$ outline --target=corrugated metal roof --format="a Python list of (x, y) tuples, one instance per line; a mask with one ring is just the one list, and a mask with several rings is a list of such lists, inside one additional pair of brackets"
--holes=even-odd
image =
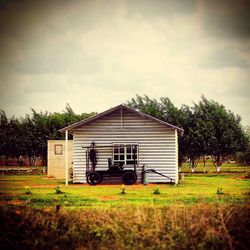
[(127, 106), (123, 104), (122, 104), (95, 115), (81, 121), (77, 122), (73, 124), (63, 128), (58, 131), (63, 132), (67, 131), (65, 130), (71, 131), (85, 125), (98, 119), (99, 119), (105, 115), (109, 114), (116, 111), (120, 109), (125, 109), (137, 114), (138, 115), (155, 121), (168, 127), (173, 129), (177, 129), (180, 134), (182, 135), (184, 131), (183, 129), (173, 125), (161, 120), (149, 115), (134, 109)]

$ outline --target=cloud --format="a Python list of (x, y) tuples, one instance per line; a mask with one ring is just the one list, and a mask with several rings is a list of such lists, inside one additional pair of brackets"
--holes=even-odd
[(196, 5), (196, 1), (194, 0), (184, 0), (186, 1), (178, 0), (158, 0), (154, 1), (148, 0), (127, 0), (125, 5), (127, 10), (128, 15), (141, 15), (147, 18), (156, 18), (167, 17), (165, 16), (171, 17), (177, 15), (188, 15), (192, 14), (195, 9)]
[(247, 55), (236, 48), (228, 45), (226, 46), (215, 49), (212, 53), (211, 51), (208, 56), (202, 59), (201, 67), (222, 68), (230, 67), (245, 68), (249, 68), (250, 66), (249, 62), (247, 60)]
[[(70, 54), (66, 53), (60, 53), (60, 50), (56, 49), (51, 54), (49, 53), (42, 55), (42, 53), (37, 53), (32, 55), (28, 55), (28, 56), (24, 54), (25, 60), (22, 58), (12, 63), (12, 70), (13, 70), (20, 74), (36, 75), (51, 74), (49, 75), (58, 74), (88, 74), (95, 73), (99, 72), (101, 67), (100, 63), (96, 57), (91, 55), (85, 54), (81, 54), (80, 52), (74, 51)], [(63, 48), (66, 49), (66, 46)]]
[(146, 94), (155, 98), (166, 96), (170, 98), (174, 104), (179, 106), (184, 103), (192, 106), (192, 101), (197, 102), (203, 93), (206, 97), (223, 103), (226, 107), (243, 115), (245, 124), (250, 122), (247, 108), (250, 59), (249, 55), (250, 47), (246, 35), (235, 33), (236, 26), (229, 22), (225, 21), (229, 17), (235, 20), (237, 15), (244, 12), (240, 4), (229, 1), (229, 5), (224, 8), (225, 2), (218, 4), (212, 1), (144, 1), (134, 0), (102, 1), (97, 0), (89, 1), (54, 1), (16, 1), (8, 2), (0, 11), (0, 20), (3, 24), (0, 28), (0, 89), (1, 95), (0, 106), (10, 114), (22, 115), (29, 112), (29, 106), (38, 110), (61, 111), (68, 102), (77, 113), (95, 111), (99, 112), (126, 101), (138, 94)]
[(220, 37), (226, 39), (250, 39), (250, 24), (249, 20), (250, 16), (250, 0), (222, 0), (218, 1), (214, 0), (206, 0), (204, 1), (198, 1), (199, 5), (199, 11), (201, 11), (201, 15), (203, 23), (205, 29), (207, 34), (216, 38)]

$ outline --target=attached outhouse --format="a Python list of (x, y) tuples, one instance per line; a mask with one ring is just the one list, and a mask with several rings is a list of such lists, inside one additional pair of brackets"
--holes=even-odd
[[(164, 183), (172, 181), (178, 183), (178, 136), (182, 136), (183, 129), (177, 127), (165, 122), (131, 108), (125, 105), (120, 105), (106, 111), (59, 130), (65, 133), (67, 142), (68, 133), (73, 134), (73, 183), (86, 183), (86, 173), (88, 165), (88, 154), (90, 146), (94, 144), (96, 147), (96, 170), (106, 170), (108, 167), (108, 162), (111, 161), (115, 164), (120, 164), (129, 167), (136, 162), (137, 182), (140, 183), (143, 169), (155, 170), (153, 171), (148, 171), (148, 183)], [(131, 150), (136, 147), (136, 152)]]
[[(65, 140), (48, 140), (47, 143), (47, 152), (48, 166), (48, 170), (47, 172), (48, 176), (57, 178), (58, 179), (65, 179), (65, 163), (66, 149), (66, 145)], [(70, 169), (74, 166), (72, 165), (73, 161), (72, 156), (73, 146), (73, 142), (74, 141), (70, 140), (66, 143), (68, 144), (67, 150), (68, 160), (67, 165), (68, 171), (68, 175), (70, 175)]]

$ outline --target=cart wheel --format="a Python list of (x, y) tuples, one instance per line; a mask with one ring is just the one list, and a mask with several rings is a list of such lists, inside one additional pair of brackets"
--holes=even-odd
[(92, 171), (94, 172), (89, 172), (87, 175), (86, 180), (87, 178), (87, 183), (91, 185), (96, 185), (100, 183), (101, 183), (102, 179), (100, 174), (98, 172)]
[(132, 185), (136, 183), (137, 179), (137, 177), (135, 173), (131, 171), (132, 172), (125, 172), (123, 175), (122, 179), (124, 184), (128, 185)]

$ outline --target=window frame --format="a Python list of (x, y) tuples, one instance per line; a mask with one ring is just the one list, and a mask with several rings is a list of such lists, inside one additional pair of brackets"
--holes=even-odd
[[(57, 155), (63, 155), (63, 144), (55, 144), (54, 147), (54, 154)], [(60, 150), (57, 148), (60, 147)]]
[[(119, 143), (115, 142), (117, 143), (113, 143), (112, 155), (112, 159), (114, 164), (117, 163), (124, 163), (124, 165), (133, 165), (134, 163), (133, 159), (132, 146), (135, 145), (137, 146), (136, 158), (135, 162), (137, 166), (138, 165), (139, 151), (139, 143)], [(128, 151), (129, 145), (130, 145), (131, 151), (130, 153), (126, 151)], [(121, 156), (123, 156), (123, 159), (121, 159)], [(132, 163), (127, 163), (130, 161)], [(118, 156), (117, 158), (114, 156)], [(132, 162), (133, 160), (133, 164)], [(119, 150), (116, 150), (117, 149)], [(129, 156), (131, 157), (128, 157)]]

